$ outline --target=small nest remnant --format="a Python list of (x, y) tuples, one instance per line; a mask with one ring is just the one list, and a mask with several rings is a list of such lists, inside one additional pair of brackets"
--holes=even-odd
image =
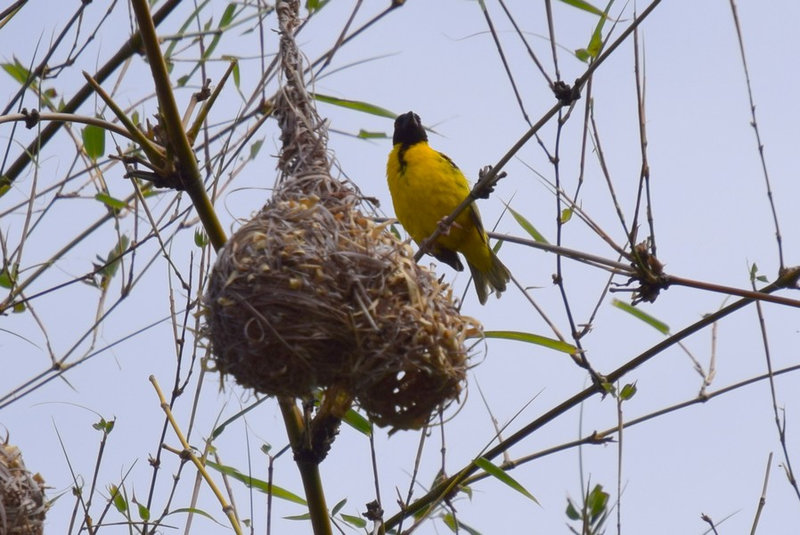
[(44, 479), (38, 474), (32, 474), (26, 469), (19, 448), (4, 442), (0, 444), (0, 533), (11, 535), (38, 535), (43, 533), (43, 525), (48, 505), (45, 499), (44, 490)]
[(348, 392), (378, 424), (402, 428), (418, 428), (427, 422), (433, 411), (457, 397), (465, 379), (467, 352), (463, 341), (481, 329), (477, 321), (460, 315), (454, 306), (450, 289), (413, 261), (413, 251), (385, 229), (353, 208), (357, 197), (341, 184), (323, 197), (301, 195), (290, 188), (279, 193), (254, 218), (239, 229), (220, 252), (207, 292), (208, 328), (218, 370), (234, 376), (238, 383), (267, 395), (309, 398), (315, 389), (332, 387)]

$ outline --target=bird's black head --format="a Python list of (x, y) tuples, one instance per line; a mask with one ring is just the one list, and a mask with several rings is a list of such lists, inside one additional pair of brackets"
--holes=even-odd
[(405, 145), (412, 145), (419, 142), (428, 140), (425, 130), (418, 115), (412, 111), (410, 111), (397, 117), (395, 121), (394, 127), (393, 144), (401, 143)]

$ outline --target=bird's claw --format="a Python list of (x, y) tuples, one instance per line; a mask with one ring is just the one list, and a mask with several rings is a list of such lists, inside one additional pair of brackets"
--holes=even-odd
[(483, 182), (486, 176), (487, 176), (492, 172), (493, 166), (487, 165), (482, 168), (479, 172), (479, 183), (482, 187), (476, 188), (475, 195), (476, 198), (487, 199), (494, 190), (495, 186), (499, 180), (507, 176), (507, 172), (502, 171), (494, 175), (489, 181)]

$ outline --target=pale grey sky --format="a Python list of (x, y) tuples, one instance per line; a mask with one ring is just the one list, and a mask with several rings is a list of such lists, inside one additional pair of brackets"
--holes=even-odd
[[(747, 289), (751, 262), (771, 281), (778, 270), (777, 251), (729, 2), (670, 1), (660, 4), (639, 31), (646, 74), (646, 123), (658, 254), (670, 274)], [(495, 163), (527, 129), (476, 1), (409, 1), (337, 54), (326, 76), (314, 82), (317, 92), (373, 103), (398, 113), (414, 109), (439, 135), (431, 135), (431, 145), (452, 157), (472, 179), (481, 166)], [(767, 382), (762, 382), (632, 428), (624, 434), (622, 520), (624, 533), (701, 534), (708, 528), (699, 515), (710, 514), (723, 534), (749, 532), (762, 486), (768, 453), (775, 452), (759, 534), (793, 534), (800, 523), (800, 503), (785, 479)], [(154, 374), (167, 391), (174, 377), (175, 357), (170, 323), (163, 323), (106, 351), (59, 379), (0, 410), (0, 422), (23, 452), (28, 467), (43, 474), (53, 496), (65, 492), (48, 515), (48, 532), (64, 532), (73, 506), (70, 471), (58, 441), (59, 434), (72, 467), (88, 488), (100, 435), (90, 427), (100, 416), (118, 419), (104, 454), (98, 485), (104, 489), (127, 473), (128, 494), (144, 501), (152, 472), (146, 461), (156, 451), (163, 418), (147, 376)], [(794, 1), (740, 2), (739, 11), (765, 155), (782, 230), (786, 265), (797, 265), (800, 241), (797, 210), (798, 74), (790, 60), (800, 8)], [(502, 425), (512, 419), (505, 436), (587, 386), (587, 377), (567, 356), (538, 346), (491, 340), (471, 373), (463, 407), (446, 425), (447, 469), (453, 473), (479, 454), (495, 433), (477, 387)], [(513, 469), (510, 474), (538, 498), (539, 506), (494, 480), (474, 484), (472, 499), (455, 501), (460, 520), (484, 533), (566, 533), (566, 497), (579, 498), (582, 483), (599, 483), (616, 498), (618, 444), (584, 447), (581, 467), (576, 448)], [(594, 114), (608, 171), (629, 224), (641, 165), (631, 39), (597, 70), (593, 84)], [(540, 177), (553, 181), (554, 168), (533, 140), (506, 167), (508, 174), (488, 201), (478, 202), (487, 227), (498, 221), (506, 201), (555, 243), (555, 198)], [(705, 367), (714, 347), (717, 373), (709, 392), (765, 372), (764, 353), (755, 308), (747, 307), (684, 342)], [(623, 408), (627, 420), (695, 397), (702, 382), (685, 353), (675, 346), (625, 377), (640, 390)], [(367, 439), (345, 426), (321, 469), (330, 507), (347, 497), (345, 513), (358, 515), (375, 496)], [(610, 304), (615, 295), (605, 295), (591, 332), (582, 340), (590, 362), (601, 372), (611, 371), (665, 337)], [(267, 402), (224, 432), (215, 443), (223, 461), (265, 480), (265, 459), (257, 450), (264, 441), (279, 449), (287, 442), (276, 404)], [(0, 391), (4, 395), (49, 366), (44, 334), (28, 314), (0, 318)], [(75, 284), (34, 302), (56, 355), (63, 356), (91, 323), (97, 311), (97, 291)], [(33, 0), (0, 33), (0, 61), (38, 59), (74, 5)], [(97, 349), (169, 315), (167, 268), (161, 259), (101, 329)], [(329, 145), (343, 171), (392, 216), (384, 172), (389, 140), (364, 141), (332, 132)], [(270, 123), (256, 164), (249, 164), (217, 204), (227, 230), (266, 201), (273, 181), (278, 139)], [(556, 257), (540, 251), (506, 243), (498, 254), (565, 335), (570, 334), (561, 297), (552, 282)], [(511, 449), (512, 460), (615, 425), (617, 415), (614, 400), (594, 398), (579, 411), (573, 410)], [(27, 246), (25, 268), (32, 269), (102, 212), (95, 200), (58, 202)], [(397, 511), (396, 488), (405, 496), (420, 433), (379, 431), (376, 438), (382, 496), (388, 517)], [(554, 99), (495, 1), (487, 1), (532, 122), (552, 106)], [(482, 308), (469, 288), (463, 310), (492, 330), (516, 330), (554, 336), (515, 287)], [(674, 287), (640, 308), (667, 323), (674, 333), (727, 303), (724, 295)], [(586, 67), (568, 52), (586, 45), (597, 18), (553, 2), (561, 77), (570, 84)], [(192, 443), (200, 448), (213, 427), (253, 400), (229, 381), (221, 392), (216, 374), (205, 377)], [(625, 239), (590, 141), (579, 206), (620, 245)], [(764, 304), (774, 369), (798, 363), (799, 310)], [(577, 324), (587, 321), (608, 276), (564, 259), (566, 289)], [(355, 2), (338, 1), (325, 8), (298, 39), (311, 60), (334, 43)], [(43, 290), (89, 270), (96, 254), (105, 255), (115, 241), (109, 225), (67, 258), (29, 293)], [(549, 73), (553, 74), (543, 2), (507, 1), (508, 6)], [(560, 134), (560, 173), (567, 192), (576, 191), (586, 92)], [(126, 4), (120, 1), (79, 67), (88, 70), (105, 61), (129, 29)], [(360, 129), (391, 133), (392, 121), (320, 104), (333, 130), (355, 133)], [(776, 379), (778, 406), (786, 411), (790, 455), (797, 455), (798, 374)], [(564, 228), (563, 245), (616, 260), (611, 249), (575, 217)], [(46, 149), (37, 187), (42, 189), (72, 165), (73, 152), (66, 143)], [(438, 427), (427, 440), (416, 496), (422, 495), (440, 466)], [(146, 72), (137, 60), (116, 98), (127, 105), (150, 93)], [(273, 533), (309, 533), (308, 524), (282, 518), (303, 513), (301, 506), (274, 501)], [(256, 36), (233, 31), (214, 52), (257, 57)], [(298, 493), (302, 491), (294, 464), (286, 454), (275, 465), (275, 483)], [(166, 453), (153, 513), (160, 513), (177, 462)], [(211, 122), (229, 120), (242, 104), (230, 84)], [(177, 237), (172, 250), (183, 270), (189, 266), (188, 250), (199, 256), (189, 231)], [(0, 214), (27, 196), (33, 185), (30, 175), (0, 200)], [(242, 61), (241, 84), (245, 94), (256, 83), (261, 67), (254, 59)], [(175, 412), (187, 423), (199, 374), (195, 372)], [(173, 506), (187, 505), (194, 479), (194, 469), (186, 468)], [(130, 186), (116, 167), (104, 176), (112, 192), (129, 195)], [(264, 495), (254, 494), (256, 532), (265, 532)], [(204, 486), (200, 506), (224, 524), (223, 515)], [(11, 215), (0, 224), (11, 245), (23, 217)], [(94, 26), (109, 3), (91, 3), (83, 32)], [(468, 277), (437, 265), (460, 296)], [(499, 222), (497, 232), (525, 236), (508, 213)], [(384, 8), (387, 2), (365, 2), (356, 26)], [(242, 515), (249, 518), (247, 489), (232, 482)], [(175, 33), (186, 16), (185, 10), (167, 20), (160, 33)], [(630, 4), (619, 15), (615, 38), (634, 18)], [(540, 132), (545, 147), (555, 150), (555, 122)], [(82, 82), (77, 68), (64, 77), (65, 94)], [(196, 517), (194, 532), (216, 532), (225, 529)], [(417, 533), (447, 533), (446, 526), (434, 519)], [(18, 85), (2, 73), (0, 95), (11, 95)], [(137, 271), (157, 251), (152, 244), (137, 260)], [(183, 309), (185, 294), (172, 279), (177, 308)], [(216, 62), (208, 73), (216, 83), (225, 65)], [(152, 116), (153, 101), (137, 109)], [(4, 146), (11, 129), (0, 125)], [(182, 529), (184, 517), (177, 514), (171, 521)], [(182, 109), (190, 92), (178, 93)], [(171, 195), (156, 201), (163, 210)], [(179, 445), (169, 430), (166, 443)]]

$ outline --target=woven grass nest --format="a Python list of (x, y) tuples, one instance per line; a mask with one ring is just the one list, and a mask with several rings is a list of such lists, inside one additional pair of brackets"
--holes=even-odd
[(38, 535), (43, 533), (43, 525), (46, 512), (49, 506), (45, 499), (43, 478), (38, 474), (31, 474), (26, 468), (19, 449), (3, 441), (0, 445), (0, 533), (10, 535)]
[(466, 337), (480, 332), (478, 321), (460, 315), (453, 302), (451, 290), (428, 270), (414, 262), (411, 248), (355, 208), (359, 198), (346, 186), (328, 178), (314, 195), (305, 188), (283, 188), (265, 207), (235, 233), (219, 253), (206, 296), (208, 333), (219, 372), (233, 375), (238, 383), (263, 394), (307, 399), (318, 389), (345, 392), (379, 425), (402, 429), (422, 427), (439, 407), (457, 399), (465, 380), (467, 361)]

